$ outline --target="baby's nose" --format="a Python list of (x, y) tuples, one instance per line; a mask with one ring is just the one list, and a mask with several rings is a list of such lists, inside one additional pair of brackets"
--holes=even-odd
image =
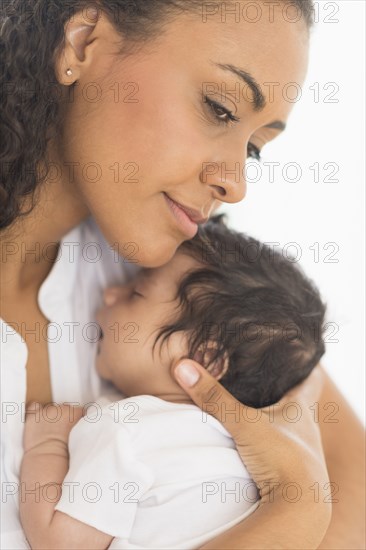
[(119, 297), (121, 292), (121, 287), (117, 286), (113, 287), (110, 287), (105, 289), (103, 295), (103, 300), (105, 305), (107, 306), (111, 306), (115, 304)]

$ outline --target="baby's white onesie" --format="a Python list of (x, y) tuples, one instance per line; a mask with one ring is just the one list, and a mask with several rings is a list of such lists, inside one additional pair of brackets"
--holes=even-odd
[(62, 487), (62, 496), (55, 509), (114, 537), (110, 549), (184, 549), (197, 548), (251, 514), (259, 504), (258, 492), (237, 451), (230, 435), (220, 422), (193, 404), (176, 404), (148, 395), (141, 395), (94, 407), (71, 431), (69, 440), (70, 466)]

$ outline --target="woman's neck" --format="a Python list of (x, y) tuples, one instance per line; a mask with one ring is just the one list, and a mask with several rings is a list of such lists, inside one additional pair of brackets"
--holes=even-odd
[[(37, 192), (35, 201), (36, 205), (28, 215), (17, 219), (11, 227), (0, 233), (2, 283), (4, 291), (14, 293), (28, 289), (38, 289), (49, 273), (56, 258), (60, 240), (73, 228), (89, 215), (89, 211), (74, 191), (67, 187), (60, 181), (50, 183), (46, 182), (42, 184)], [(24, 202), (22, 211), (26, 212), (31, 204), (31, 198)]]

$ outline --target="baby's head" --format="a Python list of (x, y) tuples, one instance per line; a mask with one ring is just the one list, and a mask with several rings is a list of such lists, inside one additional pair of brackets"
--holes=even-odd
[(196, 359), (241, 402), (254, 407), (261, 407), (277, 402), (286, 391), (305, 379), (324, 354), (323, 330), (325, 307), (316, 288), (293, 260), (252, 238), (228, 229), (221, 216), (217, 216), (200, 228), (195, 238), (182, 244), (173, 258), (162, 267), (142, 269), (129, 284), (105, 290), (104, 305), (96, 315), (103, 334), (100, 342), (96, 365), (100, 375), (111, 381), (126, 396), (149, 394), (169, 401), (190, 402), (189, 398), (171, 375), (171, 368), (182, 356)]

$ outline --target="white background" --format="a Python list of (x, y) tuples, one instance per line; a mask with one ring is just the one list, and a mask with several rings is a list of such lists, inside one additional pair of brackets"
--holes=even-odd
[[(364, 36), (365, 0), (343, 0), (336, 2), (319, 2), (319, 23), (313, 28), (308, 76), (302, 88), (302, 97), (295, 105), (284, 133), (262, 151), (263, 162), (280, 162), (275, 171), (274, 183), (270, 183), (269, 168), (262, 165), (261, 177), (258, 182), (255, 167), (246, 168), (249, 178), (246, 199), (239, 205), (227, 205), (221, 210), (229, 213), (230, 225), (265, 242), (278, 242), (282, 248), (292, 242), (297, 242), (297, 249), (288, 246), (289, 253), (301, 254), (300, 264), (318, 286), (328, 307), (327, 320), (339, 326), (337, 334), (327, 331), (327, 340), (339, 340), (326, 345), (326, 353), (322, 360), (322, 364), (345, 396), (359, 417), (365, 424), (365, 321), (364, 310), (365, 298), (364, 287), (365, 229), (364, 225), (365, 185), (364, 93), (365, 51)], [(301, 168), (302, 177), (297, 181), (297, 170), (287, 163), (297, 163)], [(315, 181), (315, 170), (309, 168), (319, 162), (319, 182)], [(319, 259), (311, 248), (315, 243), (319, 243)], [(332, 166), (324, 167), (327, 163), (334, 163), (340, 167), (338, 173)]]

